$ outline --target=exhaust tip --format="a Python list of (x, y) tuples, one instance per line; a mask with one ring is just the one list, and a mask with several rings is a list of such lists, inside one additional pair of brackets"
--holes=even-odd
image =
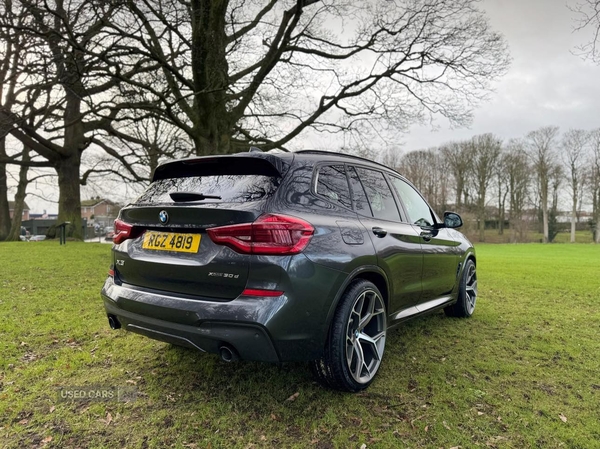
[(239, 358), (234, 350), (228, 346), (223, 346), (219, 347), (219, 352), (220, 356), (223, 361), (228, 363), (230, 362), (237, 361)]
[(116, 330), (121, 328), (121, 324), (115, 315), (108, 315), (108, 319), (109, 325), (111, 329)]

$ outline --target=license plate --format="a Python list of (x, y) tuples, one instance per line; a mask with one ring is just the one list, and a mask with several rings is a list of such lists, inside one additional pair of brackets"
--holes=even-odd
[(201, 238), (201, 234), (189, 234), (147, 231), (144, 236), (142, 248), (152, 250), (194, 253), (198, 252)]

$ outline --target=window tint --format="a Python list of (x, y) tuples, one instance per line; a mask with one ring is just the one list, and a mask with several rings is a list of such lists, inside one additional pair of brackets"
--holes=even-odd
[(417, 191), (407, 183), (400, 179), (395, 177), (391, 177), (392, 183), (396, 189), (406, 209), (406, 213), (407, 213), (411, 222), (420, 226), (429, 226), (433, 225), (435, 221), (427, 204)]
[(348, 208), (352, 207), (347, 179), (346, 177), (344, 165), (336, 165), (332, 166), (323, 166), (318, 169), (317, 180), (315, 188), (316, 193), (334, 202), (342, 205)]
[(366, 194), (357, 173), (355, 168), (349, 165), (347, 168), (355, 206), (355, 210), (359, 213), (368, 216), (373, 216), (372, 212), (369, 205)]
[(202, 203), (227, 202), (245, 202), (261, 200), (273, 194), (279, 185), (280, 178), (271, 176), (249, 174), (245, 175), (227, 175), (197, 176), (181, 178), (172, 178), (160, 179), (151, 183), (147, 189), (137, 200), (138, 204), (173, 203), (169, 194), (175, 192), (192, 192), (221, 197), (218, 199), (206, 199)]
[(385, 179), (383, 173), (369, 169), (357, 168), (358, 175), (363, 185), (373, 213), (374, 217), (377, 218), (396, 221), (400, 221), (400, 216), (392, 193)]

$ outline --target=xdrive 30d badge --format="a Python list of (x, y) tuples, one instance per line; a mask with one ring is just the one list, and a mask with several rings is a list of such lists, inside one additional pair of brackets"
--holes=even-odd
[(122, 209), (115, 223), (113, 265), (101, 293), (111, 328), (124, 329), (178, 345), (218, 354), (225, 360), (255, 360), (268, 362), (309, 361), (315, 377), (327, 387), (356, 392), (372, 384), (384, 357), (388, 330), (408, 319), (442, 309), (452, 317), (469, 317), (474, 311), (477, 294), (476, 257), (471, 243), (456, 229), (463, 224), (459, 215), (447, 211), (441, 220), (415, 188), (404, 177), (388, 167), (358, 157), (319, 151), (301, 151), (293, 153), (252, 152), (233, 155), (200, 157), (169, 162), (158, 167), (148, 188), (136, 201)]

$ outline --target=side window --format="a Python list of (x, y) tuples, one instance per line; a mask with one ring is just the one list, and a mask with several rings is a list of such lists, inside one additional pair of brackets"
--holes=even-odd
[(366, 216), (373, 216), (365, 191), (362, 185), (355, 168), (351, 166), (347, 166), (348, 173), (354, 201), (355, 207), (356, 212)]
[(365, 189), (366, 195), (369, 201), (374, 217), (376, 218), (395, 221), (400, 221), (400, 217), (398, 209), (392, 193), (383, 173), (373, 170), (361, 168), (357, 168), (358, 175)]
[(346, 177), (344, 165), (334, 165), (330, 166), (321, 166), (318, 171), (315, 188), (315, 192), (319, 195), (348, 208), (352, 208), (352, 204), (350, 199), (350, 195), (347, 178)]
[(410, 220), (412, 223), (420, 226), (432, 226), (435, 222), (429, 207), (425, 201), (414, 188), (407, 183), (400, 179), (395, 177), (391, 177), (392, 182), (405, 207)]

